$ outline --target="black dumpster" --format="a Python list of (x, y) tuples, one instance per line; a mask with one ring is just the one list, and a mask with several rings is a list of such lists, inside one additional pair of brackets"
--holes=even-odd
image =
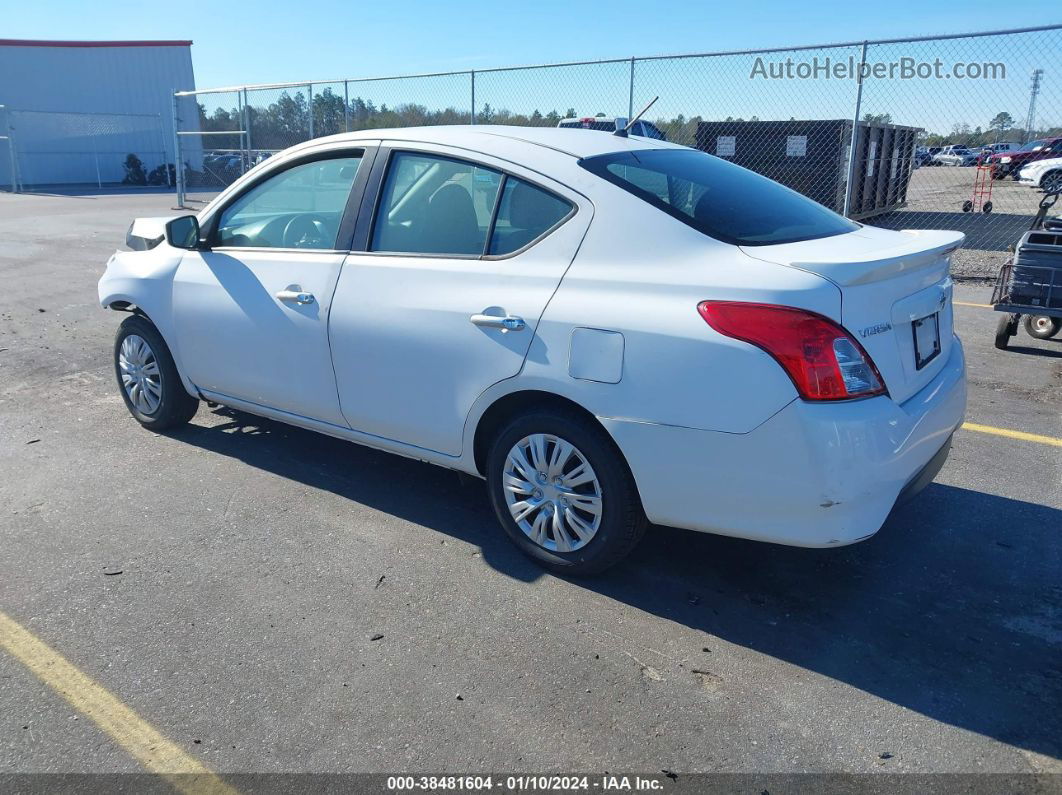
[[(852, 132), (852, 120), (791, 120), (787, 121), (709, 121), (698, 123), (696, 147), (775, 180), (838, 212), (843, 212)], [(856, 162), (849, 217), (864, 218), (894, 210), (904, 205), (913, 164), (916, 136), (920, 128), (871, 122), (859, 122), (856, 146)]]

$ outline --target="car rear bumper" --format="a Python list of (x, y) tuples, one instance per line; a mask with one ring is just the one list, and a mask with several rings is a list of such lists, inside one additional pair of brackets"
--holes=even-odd
[(951, 435), (962, 422), (966, 401), (965, 364), (961, 343), (956, 338), (948, 363), (932, 382), (901, 405), (884, 396), (842, 403), (810, 403), (797, 399), (750, 433), (735, 434), (609, 419), (601, 419), (623, 451), (635, 477), (646, 513), (654, 523), (796, 546), (827, 547), (853, 543), (877, 533), (900, 496), (911, 496), (931, 481), (947, 457)]

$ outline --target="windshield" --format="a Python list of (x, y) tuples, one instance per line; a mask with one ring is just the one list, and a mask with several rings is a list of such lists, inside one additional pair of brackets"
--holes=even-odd
[(1029, 151), (1041, 148), (1045, 144), (1045, 140), (1035, 140), (1027, 143), (1023, 146), (1021, 148), (1019, 151)]
[(858, 225), (804, 196), (767, 178), (706, 153), (688, 149), (657, 149), (614, 153), (581, 159), (579, 165), (703, 233), (721, 241), (747, 246), (778, 244), (822, 238), (854, 231)]

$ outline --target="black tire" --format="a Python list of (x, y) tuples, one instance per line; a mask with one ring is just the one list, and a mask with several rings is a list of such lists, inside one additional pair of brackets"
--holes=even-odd
[(1006, 350), (1009, 344), (1010, 338), (1016, 334), (1017, 316), (1008, 313), (1003, 315), (1000, 319), (995, 334), (994, 344), (997, 349)]
[(1042, 177), (1040, 182), (1041, 188), (1044, 193), (1048, 194), (1062, 191), (1062, 171), (1052, 171)]
[[(186, 423), (195, 415), (200, 401), (189, 394), (182, 383), (171, 354), (165, 342), (153, 324), (144, 316), (134, 314), (125, 319), (120, 326), (116, 335), (114, 347), (114, 367), (120, 393), (130, 413), (143, 426), (153, 431), (160, 431)], [(135, 405), (124, 385), (120, 359), (123, 342), (134, 334), (146, 343), (157, 364), (158, 378), (161, 396), (157, 406), (149, 411)]]
[(1062, 319), (1041, 315), (1026, 315), (1024, 322), (1024, 328), (1029, 335), (1037, 339), (1049, 339), (1055, 337), (1062, 328)]
[[(616, 564), (631, 552), (645, 532), (647, 522), (633, 477), (620, 450), (600, 426), (574, 412), (559, 410), (537, 410), (516, 417), (500, 430), (492, 442), (486, 461), (488, 490), (496, 515), (509, 538), (526, 555), (544, 567), (559, 574), (581, 576), (596, 574)], [(594, 471), (600, 486), (601, 506), (601, 523), (585, 546), (570, 552), (549, 550), (534, 541), (520, 529), (510, 512), (502, 482), (509, 453), (518, 443), (535, 434), (554, 436), (573, 445)]]
[(982, 208), (982, 211), (985, 215), (991, 213), (993, 208), (993, 203), (990, 201), (985, 202)]

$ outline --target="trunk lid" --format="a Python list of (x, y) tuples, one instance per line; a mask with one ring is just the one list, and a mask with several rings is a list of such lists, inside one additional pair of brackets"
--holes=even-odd
[(949, 273), (951, 253), (963, 243), (964, 234), (948, 231), (913, 230), (895, 231), (866, 226), (855, 232), (823, 239), (768, 246), (746, 246), (741, 249), (749, 256), (815, 273), (834, 283), (841, 290), (841, 324), (859, 341), (875, 363), (893, 400), (902, 403), (934, 379), (950, 356), (953, 338), (952, 283)]

